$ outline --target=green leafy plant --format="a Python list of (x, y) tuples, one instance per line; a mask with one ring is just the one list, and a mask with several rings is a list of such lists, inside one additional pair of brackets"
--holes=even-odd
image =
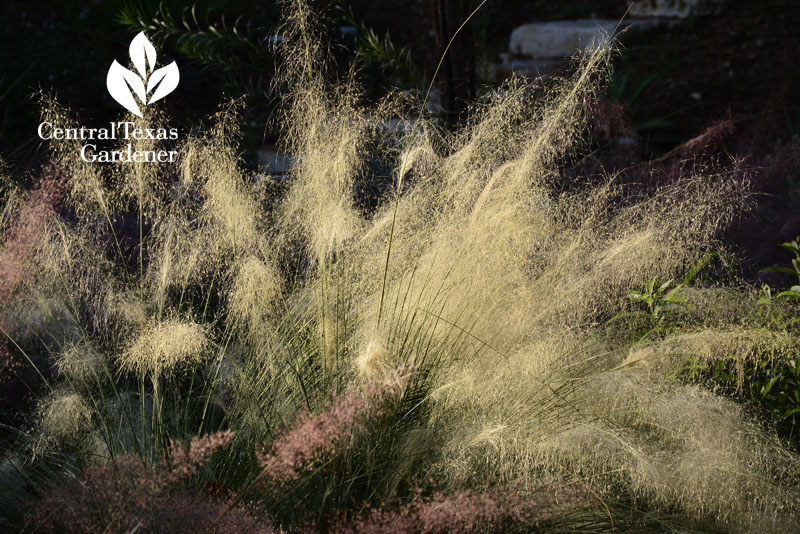
[(631, 314), (648, 317), (655, 324), (663, 324), (665, 317), (665, 309), (670, 305), (675, 305), (684, 306), (688, 304), (687, 299), (676, 293), (686, 284), (676, 284), (674, 280), (669, 280), (660, 284), (655, 277), (646, 284), (642, 290), (635, 290), (628, 293), (625, 297), (633, 302), (640, 303), (645, 310), (634, 312)]
[(370, 65), (374, 65), (385, 75), (393, 76), (397, 82), (407, 87), (416, 87), (421, 79), (417, 64), (414, 60), (410, 47), (406, 46), (399, 49), (393, 42), (388, 32), (382, 37), (364, 23), (355, 13), (351, 2), (340, 0), (335, 4), (343, 19), (356, 30), (355, 41), (356, 50), (360, 58)]
[(796, 239), (789, 242), (782, 243), (781, 246), (792, 252), (796, 256), (791, 261), (790, 266), (778, 265), (764, 269), (765, 271), (791, 275), (797, 279), (798, 284), (791, 284), (785, 289), (775, 295), (775, 298), (779, 298), (800, 299), (800, 235)]
[(694, 359), (687, 362), (681, 374), (689, 382), (705, 384), (720, 393), (743, 401), (754, 407), (770, 422), (775, 425), (781, 435), (799, 445), (796, 427), (800, 413), (800, 358), (779, 358), (768, 355), (758, 355), (761, 357), (744, 360), (733, 356), (712, 363)]
[(794, 300), (785, 296), (779, 299), (773, 293), (773, 289), (767, 284), (763, 284), (761, 288), (761, 296), (757, 301), (764, 313), (765, 325), (776, 330), (785, 332), (800, 323), (800, 319), (792, 305)]
[(627, 319), (643, 319), (646, 325), (639, 340), (644, 340), (652, 334), (663, 333), (667, 328), (668, 311), (677, 307), (684, 308), (689, 307), (689, 301), (679, 292), (693, 282), (701, 270), (708, 265), (718, 253), (713, 251), (704, 255), (686, 274), (678, 284), (672, 279), (663, 282), (654, 277), (642, 287), (642, 289), (629, 291), (625, 298), (638, 307), (635, 311), (621, 313), (612, 318), (612, 321)]
[(630, 89), (628, 85), (630, 77), (630, 70), (621, 75), (613, 77), (609, 89), (609, 96), (614, 100), (618, 102), (626, 102), (630, 104), (635, 104), (649, 86), (657, 79), (657, 74), (652, 74), (648, 76), (634, 88)]
[[(278, 34), (279, 22), (276, 10), (259, 10), (260, 17), (239, 15), (231, 21), (223, 13), (218, 15), (210, 9), (199, 15), (196, 4), (185, 8), (177, 15), (164, 2), (154, 11), (141, 4), (125, 3), (119, 10), (117, 20), (134, 32), (146, 31), (151, 38), (170, 42), (180, 54), (200, 65), (205, 70), (219, 73), (228, 84), (242, 92), (263, 96), (268, 94), (275, 72), (276, 62), (274, 46), (282, 41), (284, 35)], [(397, 48), (387, 32), (382, 38), (356, 15), (351, 3), (339, 0), (335, 5), (343, 21), (355, 29), (354, 47), (357, 55), (368, 66), (376, 66), (383, 76), (390, 75), (397, 82), (407, 87), (415, 87), (420, 78), (409, 47)]]

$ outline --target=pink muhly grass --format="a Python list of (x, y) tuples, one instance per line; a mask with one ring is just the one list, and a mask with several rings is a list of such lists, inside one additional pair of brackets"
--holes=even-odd
[(479, 528), (496, 527), (504, 520), (514, 520), (519, 521), (523, 520), (522, 508), (510, 499), (500, 497), (490, 493), (476, 493), (466, 490), (449, 495), (437, 494), (426, 500), (419, 501), (410, 507), (399, 509), (373, 509), (365, 517), (349, 523), (343, 522), (331, 529), (333, 534), (432, 534), (454, 532), (472, 532)]
[(723, 147), (722, 146), (723, 142), (733, 134), (736, 128), (735, 122), (730, 116), (717, 121), (712, 124), (699, 135), (685, 142), (676, 148), (675, 152), (683, 159), (702, 154), (711, 154)]
[(363, 429), (365, 419), (375, 413), (381, 400), (389, 396), (396, 395), (402, 391), (413, 371), (406, 372), (402, 369), (388, 373), (379, 380), (373, 380), (362, 387), (337, 396), (326, 410), (316, 414), (305, 411), (300, 415), (293, 428), (274, 441), (268, 452), (258, 455), (259, 463), (263, 470), (262, 475), (268, 483), (278, 486), (287, 482), (294, 477), (296, 473), (331, 452), (336, 444), (350, 439)]
[(240, 507), (232, 506), (222, 500), (212, 499), (192, 491), (188, 485), (182, 483), (200, 467), (214, 451), (230, 443), (234, 433), (228, 431), (195, 438), (187, 446), (173, 445), (170, 450), (171, 467), (164, 462), (153, 465), (136, 456), (126, 455), (86, 471), (82, 479), (75, 479), (48, 489), (25, 519), (24, 532), (60, 533), (109, 532), (128, 532), (134, 529), (152, 533), (227, 532), (268, 534), (278, 532), (270, 525), (260, 522)]
[(584, 492), (574, 489), (556, 491), (552, 488), (544, 488), (531, 496), (523, 497), (510, 490), (505, 492), (493, 491), (476, 492), (471, 490), (462, 490), (449, 495), (438, 493), (429, 498), (423, 498), (419, 495), (412, 505), (397, 509), (373, 509), (354, 521), (339, 521), (331, 530), (331, 534), (440, 534), (454, 532), (496, 531), (509, 523), (521, 523), (534, 524), (554, 516), (557, 511), (571, 508), (589, 502)]
[[(0, 309), (8, 305), (14, 298), (27, 273), (28, 265), (33, 258), (36, 246), (44, 234), (45, 225), (48, 218), (55, 214), (64, 195), (64, 179), (60, 169), (53, 164), (42, 168), (42, 174), (36, 182), (28, 198), (18, 210), (15, 222), (8, 231), (0, 247)], [(0, 383), (10, 379), (21, 366), (20, 362), (12, 355), (5, 343), (5, 335), (0, 342)], [(6, 331), (5, 318), (0, 311), (0, 328)]]
[(356, 391), (337, 397), (328, 409), (318, 414), (307, 412), (300, 416), (294, 428), (275, 441), (268, 453), (259, 455), (259, 462), (264, 470), (264, 476), (274, 484), (279, 485), (288, 481), (300, 470), (329, 451), (335, 443), (340, 442), (356, 434), (363, 426), (363, 420), (368, 414), (374, 402), (366, 395)]
[(169, 450), (168, 457), (171, 463), (169, 470), (171, 480), (175, 480), (188, 477), (194, 473), (211, 455), (215, 451), (228, 445), (232, 440), (235, 435), (233, 431), (228, 430), (193, 438), (190, 442), (188, 448), (179, 443), (171, 446)]
[(33, 258), (35, 247), (44, 234), (45, 226), (48, 218), (56, 213), (64, 192), (63, 175), (58, 167), (52, 165), (44, 168), (28, 197), (16, 214), (16, 221), (9, 230), (0, 252), (0, 303), (6, 304), (13, 299), (27, 272), (27, 267)]

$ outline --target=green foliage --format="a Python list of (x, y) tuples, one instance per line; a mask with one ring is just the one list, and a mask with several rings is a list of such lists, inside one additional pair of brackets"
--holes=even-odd
[(697, 277), (701, 270), (707, 266), (718, 254), (714, 252), (709, 252), (700, 259), (684, 276), (678, 284), (672, 279), (663, 282), (654, 277), (639, 290), (632, 290), (627, 293), (626, 299), (639, 309), (631, 312), (624, 312), (612, 317), (611, 322), (622, 320), (631, 320), (635, 323), (639, 323), (638, 319), (643, 320), (644, 324), (638, 335), (640, 342), (652, 335), (659, 335), (663, 334), (675, 326), (669, 322), (669, 312), (679, 308), (687, 308), (690, 304), (688, 300), (680, 294), (681, 290), (690, 285)]
[(373, 29), (365, 25), (362, 19), (356, 16), (351, 2), (344, 0), (338, 0), (335, 4), (343, 19), (356, 30), (355, 43), (357, 54), (367, 65), (375, 66), (383, 76), (389, 75), (394, 78), (393, 82), (407, 88), (416, 88), (421, 83), (422, 78), (409, 46), (398, 48), (392, 40), (388, 31), (382, 38)]
[[(711, 362), (700, 359), (691, 359), (680, 374), (686, 380), (705, 384), (722, 394), (736, 398), (754, 407), (787, 438), (800, 446), (800, 437), (795, 428), (800, 416), (800, 357), (787, 357), (757, 350), (752, 356), (744, 358), (734, 355)], [(790, 282), (785, 289), (773, 295), (772, 288), (765, 284), (761, 289), (762, 296), (756, 301), (764, 315), (764, 324), (775, 331), (780, 331), (789, 337), (800, 320), (797, 313), (796, 302), (800, 295), (800, 286)], [(789, 265), (774, 266), (763, 270), (792, 276), (800, 282), (800, 237), (781, 245), (795, 255)]]
[(800, 445), (800, 435), (795, 428), (800, 420), (800, 356), (788, 359), (771, 357), (767, 354), (760, 354), (755, 357), (742, 360), (734, 356), (711, 363), (698, 360), (690, 360), (686, 365), (681, 376), (690, 382), (701, 383), (712, 388), (721, 394), (736, 398), (756, 408), (769, 423), (775, 425), (782, 436), (793, 441), (796, 446)]
[[(761, 297), (757, 300), (757, 304), (761, 306), (761, 309), (766, 321), (766, 325), (777, 330), (784, 331), (791, 329), (800, 323), (800, 316), (798, 312), (796, 299), (789, 296), (785, 295), (778, 299), (777, 295), (773, 295), (773, 290), (768, 284), (764, 284), (761, 289)], [(784, 290), (778, 294), (787, 293)]]
[(232, 21), (227, 20), (224, 13), (217, 18), (211, 8), (199, 16), (196, 5), (184, 8), (179, 15), (175, 15), (167, 4), (161, 3), (153, 13), (143, 5), (131, 2), (121, 5), (116, 19), (133, 32), (146, 31), (151, 38), (172, 44), (178, 52), (207, 70), (219, 73), (229, 84), (243, 92), (265, 96), (274, 75), (276, 63), (271, 41), (269, 26), (278, 26), (278, 16), (274, 9), (262, 10), (261, 20), (255, 23), (241, 15)]
[[(211, 8), (198, 15), (198, 6), (184, 7), (178, 16), (163, 2), (154, 12), (143, 4), (124, 3), (118, 13), (117, 20), (134, 32), (145, 31), (153, 38), (172, 44), (179, 53), (198, 64), (205, 70), (219, 73), (231, 86), (244, 93), (267, 97), (274, 78), (276, 66), (275, 49), (283, 40), (276, 8), (259, 8), (256, 15), (240, 15), (231, 21), (227, 19), (224, 12), (218, 16)], [(421, 80), (409, 47), (398, 48), (387, 33), (382, 37), (357, 17), (350, 2), (339, 0), (335, 5), (341, 19), (357, 31), (352, 45), (364, 66), (376, 68), (380, 77), (390, 76), (392, 84), (415, 88)]]
[(789, 275), (797, 279), (798, 284), (789, 284), (786, 289), (775, 295), (775, 298), (796, 299), (800, 299), (800, 235), (798, 238), (789, 242), (782, 243), (781, 246), (789, 250), (795, 256), (791, 261), (790, 266), (775, 266), (764, 269), (766, 271)]
[(659, 325), (663, 324), (665, 317), (664, 309), (669, 305), (677, 305), (684, 306), (688, 304), (688, 300), (676, 293), (685, 285), (683, 284), (675, 284), (674, 280), (669, 280), (661, 284), (654, 278), (649, 281), (641, 291), (631, 291), (626, 296), (630, 301), (640, 304), (645, 310), (633, 313), (643, 315), (651, 320), (652, 324)]
[(619, 76), (613, 76), (608, 91), (609, 95), (614, 101), (621, 102), (625, 102), (630, 105), (635, 104), (651, 84), (656, 81), (658, 76), (655, 73), (648, 76), (634, 88), (630, 89), (628, 85), (631, 73), (628, 71)]

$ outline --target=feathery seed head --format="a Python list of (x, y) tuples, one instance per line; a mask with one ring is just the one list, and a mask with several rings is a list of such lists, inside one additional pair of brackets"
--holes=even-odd
[(93, 349), (90, 344), (83, 342), (77, 342), (75, 343), (70, 343), (59, 356), (56, 362), (56, 366), (60, 374), (77, 383), (86, 384), (90, 383), (97, 379), (105, 362), (102, 356)]
[(372, 341), (367, 344), (365, 348), (361, 353), (356, 362), (357, 367), (360, 374), (365, 380), (372, 380), (378, 377), (384, 370), (390, 366), (390, 354), (379, 341)]
[(270, 329), (270, 320), (273, 305), (280, 295), (280, 284), (278, 275), (269, 265), (255, 256), (249, 256), (240, 262), (235, 273), (229, 296), (229, 308), (231, 317), (235, 324), (246, 331), (255, 339), (263, 339)]
[(55, 393), (41, 403), (38, 409), (38, 427), (42, 437), (46, 442), (53, 441), (60, 443), (69, 442), (85, 438), (86, 432), (90, 431), (92, 423), (92, 413), (89, 407), (78, 393), (67, 391)]
[(131, 371), (144, 375), (157, 375), (164, 371), (169, 371), (181, 366), (189, 365), (201, 362), (206, 356), (205, 352), (208, 342), (204, 328), (195, 323), (172, 320), (168, 320), (163, 322), (152, 324), (140, 332), (120, 358), (120, 364), (123, 369)]

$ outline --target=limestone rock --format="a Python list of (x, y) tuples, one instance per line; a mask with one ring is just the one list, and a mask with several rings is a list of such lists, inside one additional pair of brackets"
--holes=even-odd
[(568, 21), (557, 21), (527, 24), (517, 28), (511, 33), (509, 49), (512, 53), (533, 58), (551, 58), (571, 56), (584, 49), (598, 40), (607, 39), (618, 25), (618, 21), (597, 19), (580, 19)]

